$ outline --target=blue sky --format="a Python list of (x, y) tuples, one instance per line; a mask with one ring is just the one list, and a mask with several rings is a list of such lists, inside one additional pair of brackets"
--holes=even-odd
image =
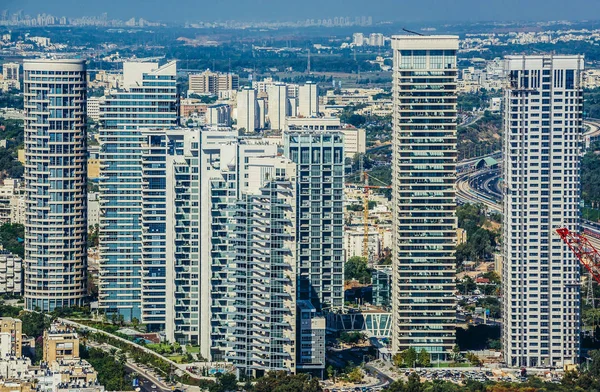
[(373, 16), (375, 20), (409, 21), (460, 21), (525, 20), (600, 19), (600, 0), (415, 0), (239, 0), (0, 0), (0, 10), (8, 9), (12, 12), (21, 9), (30, 14), (45, 12), (60, 16), (96, 15), (107, 11), (110, 17), (118, 18), (143, 17), (148, 19), (167, 21), (230, 20), (295, 20), (309, 18), (320, 18), (338, 16)]

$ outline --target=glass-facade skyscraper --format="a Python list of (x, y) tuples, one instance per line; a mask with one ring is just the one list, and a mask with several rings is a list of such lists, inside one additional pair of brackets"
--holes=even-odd
[(412, 347), (419, 351), (424, 348), (436, 359), (444, 359), (455, 344), (455, 254), (457, 220), (455, 215), (456, 205), (455, 189), (457, 150), (457, 107), (457, 64), (458, 36), (425, 36), (409, 35), (392, 37), (393, 58), (393, 97), (392, 194), (393, 216), (392, 321), (392, 348), (395, 353)]
[(25, 60), (23, 65), (24, 71), (24, 131), (25, 157), (24, 173), (27, 206), (25, 226), (24, 289), (25, 307), (30, 310), (51, 311), (57, 308), (82, 305), (87, 291), (87, 227), (86, 74), (86, 66), (84, 60)]
[[(160, 67), (154, 63), (124, 63), (124, 89), (109, 95), (101, 106), (100, 154), (101, 166), (100, 190), (101, 194), (99, 307), (108, 315), (115, 314), (122, 315), (127, 322), (134, 318), (147, 325), (150, 330), (161, 330), (165, 328), (164, 288), (166, 284), (164, 260), (150, 260), (143, 265), (143, 251), (152, 252), (149, 248), (143, 249), (142, 236), (142, 192), (144, 185), (142, 181), (142, 144), (144, 140), (141, 130), (153, 128), (171, 128), (178, 124), (177, 106), (176, 63), (172, 62)], [(159, 226), (165, 222), (154, 222)]]

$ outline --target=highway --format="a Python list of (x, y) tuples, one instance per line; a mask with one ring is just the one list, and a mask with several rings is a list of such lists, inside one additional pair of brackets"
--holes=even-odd
[[(502, 214), (502, 192), (500, 184), (501, 169), (488, 169), (465, 172), (458, 175), (457, 182), (457, 196), (459, 203), (480, 203), (487, 207), (490, 212), (496, 212)], [(582, 219), (581, 224), (581, 229), (588, 230), (597, 235), (587, 235), (588, 239), (593, 246), (600, 250), (600, 223)], [(600, 138), (600, 123), (590, 133), (595, 132)]]

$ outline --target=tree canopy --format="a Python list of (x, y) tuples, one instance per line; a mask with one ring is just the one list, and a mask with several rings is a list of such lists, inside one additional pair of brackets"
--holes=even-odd
[(371, 272), (368, 266), (367, 261), (364, 257), (354, 256), (349, 259), (345, 264), (344, 273), (346, 280), (356, 280), (361, 283), (366, 284), (371, 283)]

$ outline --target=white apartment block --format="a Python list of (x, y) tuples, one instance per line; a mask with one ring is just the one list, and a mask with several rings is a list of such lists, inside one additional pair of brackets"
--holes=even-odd
[(307, 82), (307, 83), (299, 87), (298, 94), (298, 116), (303, 117), (317, 117), (319, 114), (319, 92), (318, 85), (312, 82)]
[(23, 261), (21, 257), (14, 255), (10, 252), (5, 250), (0, 250), (0, 294), (10, 293), (8, 294), (22, 295), (23, 291)]
[(507, 364), (514, 367), (562, 366), (578, 362), (580, 350), (580, 269), (578, 260), (555, 232), (559, 228), (565, 227), (577, 233), (580, 227), (580, 163), (583, 126), (582, 119), (583, 99), (582, 73), (584, 66), (584, 56), (535, 55), (531, 56), (509, 56), (505, 59), (509, 85), (504, 92), (504, 134), (503, 147), (504, 163), (503, 174), (504, 182), (503, 269), (503, 340), (504, 358)]
[(88, 198), (88, 223), (87, 221), (88, 228), (91, 226), (95, 226), (100, 224), (100, 201), (98, 192), (88, 192), (87, 196)]
[(394, 104), (392, 160), (393, 249), (392, 293), (392, 351), (399, 352), (411, 348), (428, 350), (434, 360), (447, 358), (455, 344), (456, 311), (455, 306), (455, 254), (457, 221), (455, 216), (456, 204), (455, 190), (457, 150), (457, 119), (456, 96), (458, 36), (421, 36), (407, 35), (392, 37), (394, 63), (393, 72), (393, 94)]
[(6, 63), (2, 65), (2, 74), (4, 83), (6, 86), (6, 91), (10, 88), (19, 89), (21, 88), (20, 80), (20, 64), (16, 63)]
[(93, 120), (93, 121), (98, 122), (100, 119), (100, 107), (101, 101), (105, 100), (101, 97), (90, 97), (87, 101), (87, 116)]
[(246, 88), (238, 92), (237, 97), (237, 129), (243, 129), (248, 133), (254, 133), (259, 126), (258, 118), (259, 116), (259, 109), (256, 96), (256, 90), (248, 88)]
[(286, 123), (286, 117), (288, 114), (288, 106), (287, 89), (285, 84), (275, 84), (268, 87), (267, 94), (268, 92), (268, 114), (271, 130), (283, 130)]

